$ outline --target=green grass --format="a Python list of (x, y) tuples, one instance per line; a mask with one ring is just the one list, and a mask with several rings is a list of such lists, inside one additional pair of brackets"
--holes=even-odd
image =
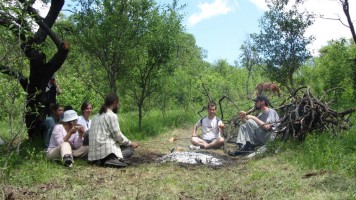
[(154, 111), (150, 111), (147, 115), (143, 117), (142, 126), (141, 132), (138, 128), (138, 118), (137, 113), (127, 113), (119, 114), (120, 123), (120, 127), (123, 133), (129, 138), (133, 140), (143, 140), (152, 137), (156, 136), (171, 129), (177, 128), (185, 124), (191, 124), (198, 120), (199, 116), (196, 114), (187, 112), (183, 110), (178, 110), (168, 111), (164, 119), (162, 116), (162, 112), (155, 110)]
[[(76, 160), (74, 168), (67, 168), (56, 162), (46, 160), (44, 153), (37, 143), (25, 141), (21, 146), (20, 155), (12, 153), (7, 168), (2, 168), (0, 172), (0, 198), (5, 199), (11, 192), (16, 199), (143, 199), (356, 199), (356, 193), (354, 185), (356, 185), (356, 146), (356, 132), (353, 128), (348, 131), (335, 135), (327, 133), (309, 136), (304, 143), (298, 144), (294, 142), (274, 142), (269, 145), (269, 153), (258, 156), (250, 160), (238, 158), (232, 158), (232, 164), (219, 168), (213, 168), (205, 166), (184, 166), (173, 163), (158, 164), (152, 160), (140, 162), (124, 169), (103, 168), (90, 165), (84, 160)], [(168, 154), (167, 146), (176, 148), (180, 147), (186, 150), (190, 140), (182, 140), (172, 143), (168, 143), (168, 138), (173, 137), (182, 138), (190, 135), (194, 123), (200, 117), (196, 116), (188, 117), (187, 113), (177, 111), (170, 113), (165, 123), (160, 119), (159, 112), (151, 112), (145, 123), (152, 124), (145, 132), (135, 132), (135, 124), (128, 113), (120, 115), (120, 123), (123, 133), (130, 137), (129, 129), (136, 139), (141, 139), (140, 145), (135, 154), (136, 159), (145, 159), (149, 156)], [(5, 158), (1, 154), (0, 164), (2, 167)], [(222, 150), (213, 150), (218, 153), (223, 154)]]
[(283, 142), (276, 142), (271, 145), (273, 151), (278, 150), (283, 152), (282, 157), (288, 161), (305, 169), (309, 169), (333, 171), (337, 171), (356, 177), (356, 131), (354, 127), (348, 131), (344, 131), (343, 133), (336, 135), (327, 132), (320, 134), (309, 135), (303, 143), (299, 144), (293, 141)]

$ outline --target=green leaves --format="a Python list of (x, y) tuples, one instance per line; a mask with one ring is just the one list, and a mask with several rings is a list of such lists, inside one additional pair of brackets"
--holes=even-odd
[(306, 30), (312, 23), (312, 15), (305, 11), (303, 12), (298, 12), (298, 3), (294, 4), (290, 10), (285, 9), (288, 1), (281, 4), (277, 1), (269, 4), (270, 10), (266, 12), (260, 23), (261, 32), (257, 34), (252, 34), (255, 48), (260, 55), (262, 61), (265, 65), (268, 72), (266, 75), (271, 79), (279, 82), (285, 85), (293, 87), (294, 83), (293, 79), (293, 75), (302, 65), (306, 61), (312, 56), (306, 47), (312, 42), (313, 38), (304, 36)]

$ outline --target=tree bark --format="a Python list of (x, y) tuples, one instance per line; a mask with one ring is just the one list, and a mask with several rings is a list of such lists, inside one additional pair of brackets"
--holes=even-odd
[[(23, 42), (21, 47), (30, 63), (30, 73), (29, 78), (23, 77), (21, 73), (17, 72), (11, 70), (11, 67), (7, 67), (7, 70), (1, 72), (9, 75), (16, 76), (21, 75), (19, 81), (24, 90), (27, 92), (27, 105), (28, 109), (25, 114), (25, 119), (28, 130), (28, 135), (29, 139), (36, 139), (41, 138), (43, 131), (43, 122), (46, 116), (45, 109), (41, 106), (46, 103), (45, 89), (50, 78), (62, 65), (66, 59), (69, 52), (69, 45), (66, 41), (61, 41), (51, 29), (55, 22), (64, 4), (64, 0), (51, 0), (51, 6), (47, 15), (45, 18), (41, 18), (35, 9), (23, 0), (19, 1), (23, 3), (24, 9), (39, 26), (39, 28), (32, 38), (28, 38), (24, 34), (20, 36)], [(49, 61), (47, 62), (46, 56), (41, 49), (35, 48), (45, 42), (48, 35), (57, 47), (57, 51)], [(7, 16), (1, 15), (0, 25), (7, 27), (14, 26), (18, 28), (13, 33), (21, 33), (21, 29), (28, 30), (32, 29), (23, 25), (16, 24), (19, 19), (13, 20), (13, 16)], [(5, 66), (0, 65), (1, 69)]]
[[(350, 14), (349, 5), (348, 0), (343, 0), (345, 1), (340, 0), (341, 3), (343, 8), (344, 13), (347, 19), (353, 40), (356, 45), (356, 35), (355, 30)], [(355, 60), (354, 64), (355, 64), (352, 71), (353, 71), (353, 96), (356, 97), (356, 58), (354, 58)]]
[(343, 8), (343, 10), (348, 22), (350, 31), (351, 31), (352, 37), (356, 45), (356, 36), (355, 29), (353, 25), (349, 10), (349, 5), (348, 0), (343, 0), (345, 1), (341, 1)]

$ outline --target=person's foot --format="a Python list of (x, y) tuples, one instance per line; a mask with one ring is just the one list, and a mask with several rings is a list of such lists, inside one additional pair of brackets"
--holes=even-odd
[(189, 148), (189, 149), (194, 150), (198, 150), (202, 147), (194, 145), (190, 145)]
[(127, 164), (122, 162), (117, 158), (111, 158), (107, 160), (106, 160), (104, 164), (104, 166), (115, 167), (121, 168), (122, 167), (127, 167)]
[(236, 150), (238, 151), (228, 151), (228, 154), (231, 156), (243, 156), (251, 153), (254, 151), (242, 151)]
[(238, 150), (236, 151), (228, 151), (228, 154), (231, 156), (243, 156), (253, 152), (253, 150), (254, 146), (249, 142), (245, 142), (247, 143), (244, 145), (243, 145), (239, 143), (238, 144)]
[(69, 154), (67, 154), (63, 156), (63, 162), (66, 167), (73, 167), (73, 159), (71, 155)]
[(104, 161), (102, 160), (95, 160), (93, 161), (88, 161), (88, 165), (89, 164), (100, 166), (103, 166), (104, 165)]

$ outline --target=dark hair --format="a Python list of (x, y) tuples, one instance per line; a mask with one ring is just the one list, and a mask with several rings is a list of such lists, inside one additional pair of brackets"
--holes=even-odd
[(82, 116), (84, 113), (84, 111), (90, 104), (91, 106), (90, 102), (86, 101), (84, 101), (81, 106), (81, 110)]
[(267, 105), (267, 107), (271, 105), (267, 97), (263, 95), (259, 96), (255, 99), (252, 100), (256, 102), (259, 101), (264, 101), (265, 105), (266, 107)]
[(101, 107), (99, 111), (99, 114), (106, 113), (107, 109), (107, 107), (109, 107), (115, 103), (115, 102), (119, 102), (119, 98), (116, 94), (112, 93), (112, 94), (107, 95), (105, 99), (105, 102)]
[(214, 101), (210, 101), (207, 107), (207, 109), (208, 109), (213, 106), (216, 108), (217, 107), (215, 102)]
[(60, 106), (61, 108), (60, 104), (56, 103), (52, 103), (51, 105), (50, 103), (50, 110), (51, 114), (50, 112), (51, 115), (55, 113), (59, 108)]
[(66, 105), (68, 106), (65, 106), (63, 110), (65, 111), (63, 112), (70, 110), (74, 110), (74, 108), (70, 105)]

